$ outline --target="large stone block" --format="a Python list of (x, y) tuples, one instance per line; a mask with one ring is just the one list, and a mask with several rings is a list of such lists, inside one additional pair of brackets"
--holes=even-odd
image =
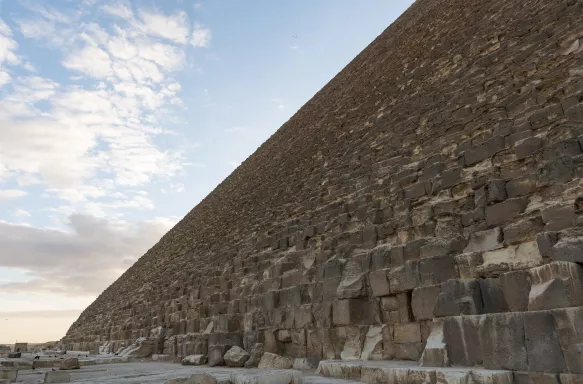
[(480, 365), (483, 361), (482, 341), (480, 333), (480, 326), (481, 316), (456, 316), (454, 317), (448, 317), (443, 319), (443, 338), (447, 348), (447, 355), (451, 364), (456, 365), (467, 366)]
[(419, 260), (412, 260), (406, 262), (404, 266), (393, 268), (389, 271), (389, 277), (391, 292), (396, 293), (412, 290), (418, 286), (419, 286), (420, 275), (419, 270)]
[(556, 372), (560, 373), (565, 371), (565, 362), (563, 356), (563, 352), (556, 331), (554, 318), (551, 312), (530, 312), (524, 313), (524, 326), (525, 344), (527, 352), (528, 367), (530, 371), (547, 372)]
[(340, 355), (342, 360), (360, 360), (369, 326), (346, 326), (345, 329), (345, 340), (342, 351)]
[(364, 299), (347, 299), (345, 300), (338, 300), (333, 303), (333, 312), (332, 316), (334, 325), (369, 325), (374, 323), (375, 319), (375, 303)]
[(489, 369), (503, 369), (523, 371), (529, 371), (527, 349), (525, 343), (524, 319), (522, 313), (504, 313), (502, 314), (491, 314), (483, 315), (480, 324), (480, 338), (482, 347), (483, 361), (484, 368)]
[(470, 240), (468, 244), (464, 250), (464, 253), (479, 252), (483, 252), (503, 248), (503, 239), (502, 232), (501, 228), (497, 227), (492, 229), (483, 231), (474, 232), (471, 236)]
[(386, 296), (391, 293), (390, 288), (388, 277), (388, 269), (382, 269), (380, 270), (373, 271), (369, 273), (369, 283), (371, 287), (374, 296), (380, 297), (381, 296)]
[(509, 199), (503, 202), (486, 207), (486, 222), (489, 226), (493, 226), (498, 225), (504, 223), (513, 219), (518, 215), (524, 212), (528, 204), (528, 200), (521, 197)]
[(563, 262), (554, 262), (530, 270), (531, 288), (529, 295), (529, 300), (528, 309), (532, 311), (571, 307), (579, 306), (583, 305), (583, 288), (582, 281), (583, 271), (581, 267), (575, 263)]
[(517, 271), (514, 271), (501, 274), (499, 279), (504, 298), (509, 310), (512, 312), (522, 312), (528, 310), (529, 296), (531, 285), (531, 281), (529, 272), (525, 270), (521, 270)]
[(414, 323), (398, 323), (393, 325), (394, 341), (396, 344), (400, 344), (415, 343), (421, 342), (421, 331), (419, 323), (412, 322)]
[(445, 255), (419, 260), (419, 268), (420, 284), (423, 286), (440, 284), (450, 279), (456, 278), (457, 274), (455, 266), (455, 260), (453, 255)]
[(436, 317), (483, 314), (483, 307), (481, 291), (479, 280), (462, 280), (454, 279), (448, 281), (442, 285), (441, 292), (437, 297), (433, 312)]
[(412, 293), (412, 311), (414, 316), (417, 321), (422, 320), (429, 320), (434, 317), (433, 310), (438, 296), (441, 291), (441, 285), (435, 285), (433, 286), (427, 286), (423, 287), (415, 288)]

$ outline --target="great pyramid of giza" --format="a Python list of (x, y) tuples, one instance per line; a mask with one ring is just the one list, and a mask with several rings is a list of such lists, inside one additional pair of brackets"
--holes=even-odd
[(195, 354), (207, 355), (210, 362), (220, 364), (223, 354), (234, 345), (249, 351), (262, 342), (264, 351), (295, 358), (358, 360), (414, 360), (425, 366), (476, 366), (520, 372), (583, 373), (583, 285), (581, 277), (583, 258), (583, 182), (583, 0), (418, 0), (307, 103), (233, 173), (187, 215), (80, 315), (61, 342), (67, 349), (120, 351), (125, 347), (149, 344), (151, 353), (182, 357)]

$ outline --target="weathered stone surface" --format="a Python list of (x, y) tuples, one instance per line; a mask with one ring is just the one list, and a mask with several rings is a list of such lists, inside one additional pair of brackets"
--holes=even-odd
[(524, 321), (522, 315), (517, 313), (506, 313), (502, 314), (496, 314), (486, 315), (482, 318), (480, 328), (480, 338), (482, 347), (483, 359), (483, 367), (489, 369), (505, 369), (523, 371), (528, 371), (528, 362), (527, 349), (524, 343), (525, 337)]
[(69, 357), (62, 361), (59, 368), (61, 370), (67, 370), (80, 369), (80, 364), (78, 358), (74, 357)]
[(255, 343), (251, 351), (249, 359), (245, 362), (245, 367), (249, 368), (256, 367), (257, 367), (259, 363), (264, 352), (264, 347), (262, 343)]
[(467, 246), (464, 250), (464, 253), (479, 252), (491, 251), (496, 249), (503, 248), (503, 241), (502, 232), (501, 228), (497, 227), (490, 230), (483, 231), (479, 231), (472, 234), (470, 241)]
[(70, 383), (71, 381), (71, 376), (68, 372), (58, 371), (50, 371), (45, 373), (44, 378), (44, 383)]
[(198, 373), (191, 375), (189, 379), (188, 384), (218, 384), (217, 379), (213, 376), (207, 373)]
[(181, 364), (184, 365), (203, 365), (207, 363), (208, 359), (206, 355), (188, 355), (181, 360)]
[[(570, 373), (581, 371), (583, 343), (575, 329), (576, 318), (554, 314), (565, 306), (583, 305), (575, 273), (556, 270), (555, 261), (583, 264), (583, 185), (582, 123), (583, 119), (580, 21), (583, 13), (580, 1), (419, 0), (279, 130), (84, 311), (61, 342), (67, 350), (96, 350), (101, 346), (128, 356), (164, 355), (178, 361), (189, 355), (208, 355), (210, 365), (221, 364), (224, 354), (235, 346), (249, 350), (261, 343), (264, 351), (291, 358), (355, 358), (418, 359), (426, 345), (430, 346), (423, 358), (443, 365), (447, 357), (453, 362), (532, 371), (544, 352), (558, 350), (543, 334), (552, 334), (548, 317), (525, 326), (525, 314), (551, 307), (564, 364), (550, 358), (539, 365)], [(484, 380), (490, 384), (508, 379), (504, 375), (456, 374), (452, 371), (438, 380), (468, 384)], [(437, 376), (406, 369), (404, 383), (438, 382)], [(443, 349), (438, 332), (432, 335), (431, 323), (436, 317), (443, 318)], [(258, 365), (262, 354), (259, 349), (248, 365)], [(345, 368), (351, 375), (357, 368)]]
[(437, 298), (441, 291), (441, 285), (435, 285), (431, 286), (420, 287), (413, 290), (412, 295), (412, 311), (414, 316), (417, 321), (422, 320), (428, 320), (433, 319), (434, 316), (433, 311)]
[(292, 369), (294, 362), (294, 360), (288, 357), (280, 356), (269, 352), (265, 352), (262, 357), (258, 365), (259, 368), (264, 369), (268, 368), (279, 369)]
[(580, 266), (574, 263), (564, 262), (553, 262), (530, 270), (531, 287), (529, 295), (529, 299), (528, 310), (533, 311), (559, 308), (574, 307), (583, 305), (583, 287), (582, 283), (583, 271)]
[(237, 346), (233, 346), (226, 352), (223, 358), (226, 365), (230, 367), (243, 367), (250, 356), (245, 350)]

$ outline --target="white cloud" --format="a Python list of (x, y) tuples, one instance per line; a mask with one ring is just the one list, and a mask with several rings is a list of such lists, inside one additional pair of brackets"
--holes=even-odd
[(165, 15), (161, 13), (153, 11), (145, 11), (143, 10), (139, 12), (141, 23), (136, 23), (135, 26), (140, 29), (148, 35), (158, 37), (177, 43), (184, 44), (188, 41), (189, 27), (189, 22), (187, 14), (184, 12), (178, 12), (172, 15)]
[(233, 126), (235, 127), (227, 128), (226, 127), (225, 132), (230, 133), (236, 133), (243, 132), (247, 131), (247, 128), (242, 126)]
[(122, 18), (128, 20), (133, 19), (133, 13), (131, 9), (131, 5), (125, 3), (119, 2), (121, 3), (115, 3), (107, 4), (101, 7), (102, 11), (110, 15)]
[(66, 68), (83, 73), (95, 78), (102, 78), (111, 74), (112, 70), (112, 64), (109, 55), (101, 48), (93, 46), (86, 46), (80, 51), (75, 52), (70, 56), (64, 60), (63, 64)]
[(18, 217), (30, 217), (32, 216), (28, 211), (18, 208), (20, 209), (16, 209), (13, 213), (13, 216)]
[(21, 269), (26, 271), (31, 280), (0, 284), (0, 291), (7, 293), (55, 293), (67, 296), (92, 296), (98, 294), (144, 253), (173, 225), (177, 222), (177, 218), (156, 218), (151, 220), (138, 222), (110, 221), (87, 215), (74, 214), (69, 217), (67, 224), (67, 231), (46, 230), (15, 224), (0, 222), (0, 248), (4, 250), (0, 255), (0, 267)]
[(0, 202), (14, 199), (26, 196), (28, 194), (26, 191), (17, 189), (0, 189)]
[(196, 47), (207, 47), (210, 45), (210, 41), (212, 36), (210, 29), (201, 27), (200, 25), (196, 24), (194, 27), (190, 41), (191, 44)]
[(233, 168), (236, 168), (240, 166), (241, 164), (240, 162), (234, 161), (229, 161), (227, 164)]

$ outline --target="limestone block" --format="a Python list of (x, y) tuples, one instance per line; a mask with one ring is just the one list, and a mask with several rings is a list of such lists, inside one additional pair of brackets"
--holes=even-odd
[(223, 358), (226, 365), (230, 367), (243, 367), (250, 356), (245, 350), (237, 346), (233, 346), (226, 352)]
[(245, 367), (249, 368), (256, 367), (257, 367), (259, 363), (264, 352), (264, 347), (262, 343), (257, 343), (255, 344), (254, 344), (251, 350), (249, 358), (245, 363)]
[(293, 369), (298, 370), (304, 371), (313, 370), (317, 369), (319, 364), (320, 359), (318, 359), (307, 357), (309, 358), (298, 358), (294, 359), (294, 362)]
[(506, 188), (505, 184), (507, 184), (502, 180), (495, 179), (489, 181), (487, 185), (487, 199), (488, 203), (495, 203), (503, 201), (507, 198)]
[(269, 352), (265, 352), (262, 357), (258, 365), (258, 368), (263, 369), (291, 369), (293, 366), (294, 360), (289, 357), (280, 356)]
[(208, 351), (208, 365), (211, 367), (217, 366), (221, 366), (225, 364), (223, 357), (226, 352), (230, 347), (226, 345), (210, 345)]
[(528, 310), (529, 295), (531, 287), (531, 281), (529, 272), (525, 270), (520, 270), (518, 271), (514, 271), (501, 274), (499, 280), (506, 304), (511, 312), (522, 312)]
[(508, 305), (505, 298), (501, 283), (499, 278), (488, 278), (486, 279), (480, 279), (480, 289), (482, 297), (482, 301), (484, 313), (493, 313), (508, 312)]
[(511, 384), (516, 383), (512, 380), (514, 380), (513, 373), (509, 371), (494, 371), (483, 369), (472, 369), (470, 376), (470, 383), (483, 384)]
[(384, 357), (383, 352), (383, 329), (388, 328), (388, 324), (383, 326), (370, 326), (367, 332), (364, 343), (360, 359), (364, 360), (383, 360)]
[(560, 379), (560, 383), (563, 384), (582, 384), (583, 382), (583, 375), (577, 374), (561, 374), (559, 375)]
[(444, 337), (443, 324), (443, 320), (437, 320), (432, 323), (431, 333), (428, 338), (422, 355), (420, 361), (420, 365), (424, 367), (445, 367), (450, 365), (448, 354)]
[(412, 293), (412, 310), (415, 320), (429, 320), (434, 318), (433, 310), (437, 299), (437, 297), (441, 291), (441, 285), (435, 285), (433, 286), (427, 286), (423, 287), (415, 288)]
[(400, 360), (406, 360), (417, 361), (421, 356), (423, 349), (423, 342), (416, 342), (413, 343), (394, 344), (395, 356), (394, 354), (395, 359)]
[(502, 231), (500, 227), (496, 227), (489, 230), (474, 232), (472, 235), (468, 244), (464, 250), (464, 253), (481, 252), (489, 251), (497, 249), (503, 248), (503, 242)]
[(531, 288), (529, 295), (529, 302), (528, 307), (529, 311), (543, 310), (557, 308), (574, 307), (583, 305), (583, 285), (581, 279), (583, 275), (583, 271), (580, 266), (574, 263), (564, 262), (554, 262), (530, 270)]
[(181, 360), (181, 364), (184, 365), (202, 365), (206, 364), (208, 359), (206, 355), (198, 354), (200, 355), (189, 355), (185, 357)]
[(479, 277), (478, 270), (483, 263), (482, 252), (473, 252), (471, 253), (466, 253), (455, 256), (455, 260), (459, 273), (460, 279), (471, 279)]
[(380, 297), (381, 296), (386, 296), (390, 294), (390, 289), (388, 277), (388, 269), (383, 269), (379, 270), (373, 271), (369, 273), (369, 282), (374, 296)]
[(457, 254), (461, 253), (466, 246), (467, 242), (464, 238), (460, 236), (455, 236), (457, 237), (442, 239), (444, 238), (439, 238), (433, 239), (424, 245), (420, 249), (420, 258), (422, 259), (451, 254)]
[(394, 293), (404, 292), (410, 290), (412, 290), (418, 286), (420, 277), (419, 272), (419, 260), (412, 260), (406, 262), (404, 266), (393, 268), (389, 272), (389, 277), (391, 292)]
[(457, 316), (455, 317), (448, 317), (443, 319), (443, 335), (447, 348), (449, 361), (454, 365), (470, 366), (482, 364), (483, 360), (483, 350), (480, 332), (482, 316)]
[(62, 361), (59, 368), (61, 370), (67, 370), (80, 369), (80, 367), (79, 360), (75, 357), (69, 357)]
[(364, 296), (366, 286), (365, 281), (364, 274), (359, 274), (357, 275), (349, 275), (344, 277), (340, 282), (337, 288), (336, 295), (339, 299), (345, 299), (356, 298)]
[(504, 239), (504, 243), (508, 245), (529, 241), (536, 239), (539, 232), (541, 232), (544, 228), (544, 224), (541, 217), (532, 217), (517, 221), (504, 227), (503, 231)]
[(5, 379), (10, 381), (8, 382), (12, 382), (16, 381), (18, 374), (18, 369), (0, 369), (0, 379)]
[(71, 376), (68, 372), (56, 371), (49, 371), (51, 372), (46, 372), (44, 376), (44, 383), (70, 383), (71, 381)]
[(540, 149), (542, 148), (543, 142), (541, 138), (536, 136), (532, 136), (518, 141), (514, 144), (514, 149), (517, 159), (522, 159), (528, 157), (532, 155)]
[(453, 279), (457, 277), (455, 266), (455, 260), (453, 255), (443, 255), (420, 260), (419, 263), (419, 268), (420, 284), (423, 286), (440, 284), (445, 282), (450, 279)]
[(346, 336), (342, 351), (340, 356), (342, 360), (360, 360), (365, 341), (367, 332), (369, 327), (365, 326), (347, 326), (345, 328)]
[(539, 252), (537, 244), (533, 241), (516, 245), (512, 245), (502, 249), (486, 252), (482, 255), (483, 263), (478, 269), (485, 272), (505, 272), (509, 270), (530, 268), (538, 266), (543, 263), (542, 257)]
[(532, 372), (513, 372), (514, 384), (559, 384), (559, 375), (550, 373)]
[(419, 323), (399, 323), (393, 325), (394, 339), (395, 343), (399, 344), (414, 343), (421, 342), (421, 331)]
[(368, 325), (373, 323), (375, 319), (375, 314), (374, 303), (364, 299), (347, 299), (345, 300), (339, 300), (334, 302), (332, 316), (334, 325)]
[(187, 383), (190, 384), (217, 384), (217, 379), (213, 376), (207, 373), (198, 373), (191, 375)]
[(483, 357), (483, 366), (487, 369), (505, 369), (523, 371), (528, 371), (528, 362), (526, 345), (524, 344), (525, 336), (523, 316), (521, 313), (504, 313), (502, 314), (491, 314), (483, 315), (480, 324), (480, 335)]
[(565, 372), (565, 363), (561, 347), (558, 336), (556, 332), (554, 318), (551, 312), (545, 311), (543, 312), (530, 312), (524, 313), (524, 326), (525, 342), (529, 371), (548, 372)]
[(438, 317), (464, 315), (471, 315), (483, 313), (483, 305), (479, 280), (463, 280), (453, 279), (448, 281), (441, 286), (441, 291), (438, 296), (433, 310), (434, 316)]
[[(552, 259), (556, 261), (566, 261), (579, 263), (583, 263), (583, 236), (572, 235), (568, 232), (560, 233), (557, 241), (552, 245), (551, 254)], [(542, 235), (536, 240), (544, 241)], [(548, 236), (552, 236), (552, 233)]]
[(523, 212), (526, 208), (528, 204), (528, 199), (519, 197), (515, 198), (509, 199), (497, 204), (491, 205), (486, 207), (486, 221), (487, 225), (491, 226), (495, 226), (511, 220)]

